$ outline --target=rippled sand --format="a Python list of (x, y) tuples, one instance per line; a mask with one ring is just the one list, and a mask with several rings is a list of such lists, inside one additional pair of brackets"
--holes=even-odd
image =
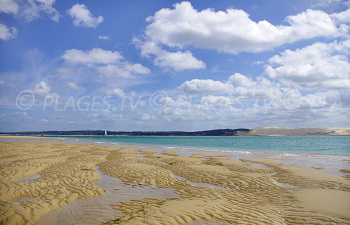
[(350, 181), (344, 177), (322, 173), (301, 168), (287, 167), (281, 162), (270, 159), (251, 159), (231, 160), (227, 156), (199, 154), (191, 156), (182, 156), (170, 151), (159, 154), (152, 150), (138, 150), (134, 148), (124, 148), (90, 145), (47, 142), (31, 142), (4, 142), (0, 144), (0, 224), (99, 224), (103, 222), (110, 224), (316, 224), (350, 224)]

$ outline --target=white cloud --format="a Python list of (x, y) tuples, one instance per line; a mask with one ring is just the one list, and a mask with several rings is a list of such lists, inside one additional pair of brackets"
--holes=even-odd
[(350, 23), (350, 9), (348, 9), (339, 13), (337, 13), (331, 14), (331, 17), (336, 18), (334, 19), (338, 20), (338, 22), (343, 23)]
[(112, 39), (108, 36), (99, 36), (97, 37), (101, 40), (109, 40)]
[(227, 96), (221, 96), (209, 95), (201, 98), (201, 105), (210, 106), (227, 106), (234, 103), (233, 99)]
[(82, 88), (75, 83), (71, 82), (67, 84), (68, 86), (69, 87), (75, 90), (81, 90)]
[(38, 2), (45, 3), (43, 4), (51, 5), (55, 3), (55, 0), (35, 0)]
[(256, 82), (252, 81), (250, 78), (239, 73), (235, 73), (235, 74), (229, 77), (229, 81), (237, 86), (249, 87), (256, 86)]
[(109, 111), (102, 111), (98, 113), (93, 113), (89, 115), (93, 122), (104, 123), (110, 123), (116, 121), (120, 121), (123, 117), (124, 116), (120, 114), (116, 114)]
[(115, 88), (111, 90), (103, 89), (105, 90), (101, 90), (107, 95), (121, 97), (125, 95), (124, 91), (123, 90), (118, 88)]
[(36, 0), (43, 3), (38, 5), (40, 6), (38, 6), (41, 11), (43, 11), (50, 16), (50, 17), (53, 21), (58, 22), (60, 17), (60, 13), (54, 8), (52, 6), (55, 2), (55, 0)]
[[(344, 112), (349, 111), (349, 108), (342, 108), (342, 105), (337, 102), (340, 97), (339, 91), (316, 92), (312, 94), (303, 95), (296, 89), (288, 89), (281, 87), (274, 87), (279, 89), (282, 94), (278, 94), (269, 99), (261, 98), (246, 99), (244, 95), (231, 95), (225, 96), (219, 95), (189, 96), (180, 96), (176, 99), (173, 97), (164, 97), (161, 102), (164, 106), (158, 115), (162, 117), (169, 122), (174, 121), (174, 125), (182, 122), (180, 121), (191, 121), (191, 124), (201, 123), (209, 124), (213, 122), (218, 123), (222, 123), (226, 128), (228, 124), (236, 127), (241, 126), (247, 127), (251, 126), (256, 127), (256, 124), (271, 125), (271, 124), (278, 125), (283, 124), (289, 126), (305, 126), (305, 123), (310, 123), (316, 125), (326, 118), (331, 119), (338, 116), (340, 120), (334, 119), (338, 121), (344, 120)], [(258, 92), (263, 82), (257, 80), (255, 85), (249, 85), (252, 91), (254, 86)], [(256, 96), (260, 93), (256, 93)]]
[(52, 5), (56, 2), (53, 0), (38, 0), (34, 1), (25, 1), (20, 5), (20, 9), (18, 13), (18, 16), (24, 19), (28, 22), (30, 22), (35, 19), (39, 18), (41, 15), (41, 13), (44, 13), (50, 17), (53, 21), (58, 22), (60, 18), (60, 14)]
[(336, 11), (340, 9), (344, 9), (344, 7), (350, 7), (350, 2), (347, 0), (316, 0), (316, 3), (311, 7), (316, 8), (323, 8), (328, 10), (329, 11)]
[(256, 65), (260, 65), (265, 63), (262, 61), (257, 61), (253, 63)]
[(141, 50), (141, 55), (146, 57), (150, 57), (151, 55), (155, 56), (153, 62), (157, 66), (164, 68), (168, 68), (173, 69), (176, 71), (182, 71), (192, 69), (203, 69), (207, 66), (200, 60), (196, 59), (191, 52), (187, 51), (183, 52), (182, 51), (170, 52), (162, 49), (153, 42), (143, 42), (135, 38), (134, 41)]
[(341, 35), (344, 30), (337, 26), (330, 16), (326, 12), (315, 10), (308, 10), (296, 15), (289, 16), (285, 19), (286, 25), (274, 25), (265, 20), (256, 22), (250, 19), (248, 14), (242, 10), (234, 9), (228, 9), (225, 11), (215, 11), (211, 9), (206, 9), (202, 11), (198, 11), (192, 7), (190, 2), (175, 3), (175, 9), (162, 9), (155, 13), (155, 15), (146, 19), (150, 23), (146, 28), (145, 34), (146, 40), (151, 42), (158, 46), (163, 45), (174, 48), (184, 48), (188, 46), (192, 46), (205, 49), (213, 49), (220, 52), (230, 53), (249, 52), (259, 52), (271, 49), (282, 45), (286, 43), (291, 43), (296, 41), (318, 37), (333, 37)]
[(280, 97), (285, 90), (280, 88), (280, 84), (269, 80), (264, 77), (261, 76), (257, 77), (255, 81), (253, 79), (241, 74), (237, 73), (235, 73), (235, 74), (229, 77), (228, 82), (232, 85), (234, 90), (233, 90), (232, 94), (239, 97), (249, 98), (250, 97), (260, 97), (273, 98)]
[(100, 48), (93, 48), (93, 49), (89, 51), (85, 51), (74, 49), (66, 50), (63, 56), (62, 56), (65, 61), (69, 63), (76, 64), (85, 64), (89, 65), (94, 64), (109, 64), (116, 63), (122, 59), (123, 59), (123, 57), (120, 52), (114, 51), (104, 50)]
[(0, 39), (4, 40), (8, 40), (16, 37), (17, 33), (17, 29), (13, 27), (10, 28), (5, 25), (0, 23)]
[[(48, 15), (53, 21), (58, 22), (60, 17), (60, 13), (55, 9), (51, 6), (54, 4), (55, 0), (36, 0), (26, 1), (4, 0), (0, 0), (0, 13), (13, 14), (18, 18), (22, 18), (28, 22), (30, 22), (35, 19), (39, 18), (42, 12)], [(0, 23), (0, 39), (5, 40), (12, 39), (10, 38), (15, 38), (17, 34), (17, 30), (13, 27), (9, 28), (5, 25)]]
[(68, 15), (69, 15), (73, 18), (73, 22), (75, 26), (79, 26), (95, 28), (101, 23), (102, 23), (104, 19), (102, 16), (94, 17), (91, 13), (89, 9), (83, 4), (75, 4), (72, 8), (67, 11)]
[(85, 51), (74, 49), (66, 50), (62, 57), (67, 63), (74, 64), (82, 64), (95, 69), (102, 75), (109, 77), (132, 78), (136, 74), (150, 74), (150, 69), (139, 64), (132, 64), (122, 59), (124, 59), (120, 52), (114, 51), (105, 50), (100, 48), (95, 48), (89, 51)]
[(49, 93), (51, 89), (50, 84), (49, 86), (46, 82), (42, 81), (40, 82), (34, 86), (34, 88), (33, 92), (36, 94), (41, 95), (45, 95)]
[(27, 113), (28, 112), (24, 112), (20, 111), (22, 112), (12, 112), (14, 113), (0, 115), (0, 120), (13, 121), (21, 121), (25, 120), (32, 119), (32, 116)]
[(181, 71), (191, 69), (201, 69), (205, 68), (205, 64), (200, 60), (199, 60), (192, 56), (192, 53), (188, 51), (183, 52), (177, 51), (179, 52), (168, 52), (163, 50), (161, 54), (157, 55), (156, 59), (154, 60), (154, 64), (159, 67), (166, 68), (168, 67), (173, 69), (177, 71)]
[(150, 70), (146, 67), (143, 66), (139, 64), (135, 64), (123, 63), (122, 64), (118, 64), (116, 65), (112, 64), (104, 66), (100, 66), (96, 68), (99, 73), (105, 76), (110, 77), (130, 78), (134, 77), (134, 74), (146, 74), (150, 73)]
[(327, 44), (318, 42), (314, 44), (294, 51), (290, 50), (287, 50), (269, 59), (270, 65), (267, 65), (266, 72), (271, 78), (277, 79), (286, 85), (307, 88), (314, 88), (318, 89), (327, 88), (350, 88), (350, 65), (348, 60), (348, 56), (350, 52), (350, 40), (345, 41), (337, 42), (337, 41)]
[(151, 72), (149, 68), (145, 67), (140, 64), (136, 63), (136, 64), (125, 63), (125, 67), (124, 69), (133, 73), (142, 74), (149, 74)]
[(124, 70), (121, 66), (117, 65), (108, 65), (104, 66), (100, 66), (96, 68), (99, 73), (105, 76), (110, 77), (128, 78), (129, 78), (133, 77), (131, 72), (127, 70)]
[(192, 94), (213, 94), (228, 93), (232, 92), (233, 88), (231, 84), (222, 82), (220, 81), (215, 81), (210, 79), (204, 80), (196, 79), (192, 79), (194, 80), (186, 81), (178, 87), (178, 91), (179, 90)]
[(0, 0), (0, 12), (6, 13), (10, 13), (17, 14), (19, 10), (19, 6), (17, 2), (13, 0)]
[(204, 95), (219, 94), (227, 94), (238, 97), (245, 98), (262, 97), (269, 98), (273, 98), (280, 97), (285, 91), (289, 90), (281, 88), (280, 84), (269, 80), (264, 77), (258, 77), (254, 80), (244, 75), (236, 73), (230, 76), (226, 82), (216, 81), (210, 79), (204, 80), (195, 79), (188, 81), (186, 81), (178, 87), (178, 90), (191, 94), (200, 94)]
[(142, 121), (147, 121), (154, 120), (155, 118), (152, 114), (146, 113), (139, 113), (134, 117), (136, 121), (137, 120)]

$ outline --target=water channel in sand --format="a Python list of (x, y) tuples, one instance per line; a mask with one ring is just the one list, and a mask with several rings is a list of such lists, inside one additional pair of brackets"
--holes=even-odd
[(130, 185), (124, 183), (119, 179), (105, 175), (96, 165), (95, 170), (101, 175), (101, 179), (94, 183), (106, 191), (103, 195), (84, 200), (78, 200), (70, 204), (65, 205), (44, 215), (36, 224), (41, 225), (53, 224), (60, 225), (68, 225), (73, 224), (77, 225), (98, 224), (115, 219), (124, 215), (119, 211), (113, 209), (112, 205), (133, 200), (140, 200), (146, 198), (156, 198), (160, 199), (169, 198), (175, 198), (179, 197), (174, 190), (167, 188), (153, 188), (149, 186)]

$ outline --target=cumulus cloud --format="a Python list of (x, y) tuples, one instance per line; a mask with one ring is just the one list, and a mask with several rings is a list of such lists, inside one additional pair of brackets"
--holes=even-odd
[(17, 15), (21, 18), (22, 18), (28, 22), (30, 22), (36, 19), (40, 18), (40, 17), (43, 13), (50, 17), (53, 21), (58, 22), (60, 18), (60, 13), (52, 6), (55, 2), (55, 0), (38, 0), (34, 1), (22, 1), (20, 5), (18, 6), (20, 7)]
[(135, 64), (126, 63), (125, 65), (125, 69), (133, 73), (144, 74), (149, 74), (151, 70), (146, 67), (142, 66), (142, 65), (137, 63)]
[(331, 14), (331, 17), (336, 19), (338, 22), (343, 23), (350, 23), (350, 9), (348, 9), (339, 13), (335, 13)]
[(200, 60), (199, 60), (192, 56), (192, 53), (188, 51), (183, 52), (177, 51), (179, 52), (172, 52), (164, 51), (164, 50), (158, 53), (155, 58), (154, 63), (155, 65), (164, 68), (171, 68), (177, 71), (181, 71), (191, 69), (201, 69), (205, 68), (205, 64)]
[(229, 77), (228, 82), (233, 86), (234, 92), (233, 90), (233, 95), (240, 97), (258, 97), (275, 98), (281, 96), (284, 92), (288, 90), (281, 88), (280, 84), (276, 82), (268, 80), (268, 79), (262, 76), (257, 77), (254, 82), (254, 80), (253, 79), (239, 73), (235, 73), (235, 74)]
[(104, 66), (100, 66), (96, 68), (99, 73), (104, 75), (108, 77), (113, 77), (128, 78), (132, 77), (132, 73), (130, 71), (124, 70), (121, 66), (117, 65), (108, 65)]
[(348, 60), (348, 56), (350, 52), (350, 40), (345, 41), (336, 41), (329, 44), (318, 42), (306, 47), (294, 51), (290, 50), (287, 50), (269, 59), (270, 64), (266, 66), (266, 73), (272, 78), (276, 79), (289, 86), (294, 86), (304, 88), (315, 88), (319, 89), (326, 88), (350, 88), (350, 65)]
[(217, 94), (228, 93), (232, 92), (233, 88), (232, 85), (226, 82), (226, 83), (219, 81), (215, 81), (211, 79), (202, 80), (198, 79), (192, 79), (194, 80), (186, 81), (178, 87), (178, 90), (186, 92), (192, 94)]
[(158, 45), (165, 45), (171, 47), (184, 48), (188, 46), (192, 46), (205, 49), (213, 49), (220, 52), (230, 53), (249, 52), (259, 52), (271, 49), (282, 45), (286, 43), (290, 43), (305, 39), (309, 39), (317, 37), (333, 37), (341, 35), (344, 30), (339, 28), (329, 15), (323, 11), (313, 10), (307, 10), (299, 14), (288, 16), (285, 20), (286, 25), (274, 25), (265, 20), (256, 22), (250, 19), (248, 14), (242, 10), (236, 9), (228, 9), (225, 11), (215, 11), (211, 9), (206, 9), (202, 11), (198, 11), (194, 9), (190, 2), (183, 2), (174, 5), (175, 9), (162, 9), (155, 13), (155, 15), (146, 19), (150, 23), (146, 28), (145, 34), (146, 39)]
[(122, 89), (118, 88), (115, 88), (111, 90), (105, 89), (103, 89), (102, 92), (106, 94), (106, 95), (113, 96), (121, 97), (125, 95), (124, 91)]
[(153, 42), (143, 42), (135, 38), (134, 41), (141, 50), (141, 55), (147, 57), (154, 56), (153, 63), (157, 66), (164, 68), (168, 68), (172, 69), (176, 71), (182, 71), (192, 69), (203, 69), (206, 67), (204, 63), (193, 56), (191, 52), (187, 51), (182, 51), (170, 52), (165, 50), (161, 48)]
[(29, 22), (40, 17), (43, 13), (49, 16), (53, 21), (58, 22), (61, 16), (59, 12), (54, 8), (53, 7), (54, 2), (55, 4), (55, 0), (47, 0), (25, 1), (5, 0), (1, 0), (0, 3), (0, 12), (6, 13), (9, 14), (13, 14)]
[(343, 9), (342, 10), (347, 7), (350, 7), (350, 2), (347, 0), (316, 0), (315, 4), (311, 7), (314, 8), (321, 8), (326, 9), (329, 11), (339, 11), (339, 9)]
[(262, 97), (273, 98), (282, 94), (282, 90), (279, 83), (274, 82), (269, 80), (262, 76), (258, 77), (254, 80), (251, 78), (246, 76), (239, 73), (236, 73), (230, 76), (226, 82), (219, 81), (215, 81), (210, 79), (205, 80), (195, 79), (188, 81), (186, 81), (178, 87), (178, 90), (191, 94), (200, 94), (204, 95), (217, 94), (227, 94), (245, 98), (256, 97)]
[(147, 121), (154, 120), (155, 118), (152, 114), (148, 113), (137, 113), (139, 114), (135, 115), (134, 119), (140, 121)]
[(87, 27), (96, 28), (99, 24), (103, 22), (104, 18), (103, 16), (94, 17), (91, 13), (89, 9), (83, 4), (76, 4), (73, 6), (67, 11), (68, 15), (72, 17), (74, 25), (76, 26), (80, 26)]
[(123, 117), (124, 116), (120, 114), (116, 114), (109, 111), (102, 111), (98, 113), (93, 113), (89, 115), (89, 116), (93, 122), (102, 123), (112, 123), (116, 121), (120, 121)]
[[(39, 18), (43, 13), (49, 16), (53, 21), (58, 22), (60, 17), (60, 13), (52, 6), (55, 2), (55, 0), (46, 0), (26, 1), (4, 0), (0, 0), (0, 13), (12, 14), (16, 16), (16, 18), (21, 18), (28, 22), (30, 22), (35, 19)], [(16, 28), (12, 27), (10, 28), (3, 24), (0, 24), (0, 39), (4, 40), (8, 40), (16, 37), (17, 32)]]
[(74, 82), (70, 82), (67, 84), (69, 88), (76, 90), (81, 90), (82, 88), (75, 83)]
[(8, 40), (16, 37), (17, 33), (17, 29), (13, 27), (10, 28), (5, 25), (0, 23), (0, 39), (4, 40)]
[(93, 48), (92, 50), (86, 51), (75, 49), (66, 50), (62, 56), (62, 57), (67, 63), (74, 64), (82, 64), (95, 69), (102, 75), (109, 77), (132, 78), (136, 74), (150, 74), (150, 69), (139, 64), (138, 63), (134, 64), (125, 61), (121, 53), (117, 51), (112, 51), (106, 50), (99, 48)]
[(0, 12), (6, 13), (10, 14), (9, 13), (17, 14), (19, 10), (19, 6), (17, 2), (13, 0), (1, 0), (0, 3)]
[(45, 95), (49, 93), (51, 89), (51, 86), (45, 82), (43, 81), (42, 81), (38, 83), (34, 86), (34, 91), (33, 89), (34, 94), (43, 95)]
[[(350, 110), (344, 105), (339, 91), (322, 91), (304, 95), (297, 89), (293, 89), (282, 87), (263, 77), (259, 79), (252, 79), (240, 74), (235, 74), (229, 78), (227, 82), (232, 82), (232, 94), (207, 95), (203, 92), (202, 96), (181, 96), (177, 98), (171, 97), (164, 97), (161, 102), (164, 106), (159, 115), (167, 121), (191, 121), (191, 124), (202, 121), (221, 123), (227, 127), (228, 123), (232, 123), (232, 125), (237, 127), (237, 122), (243, 121), (242, 125), (247, 128), (247, 123), (252, 122), (252, 126), (259, 124), (269, 125), (279, 123), (289, 124), (292, 120), (294, 127), (298, 122), (302, 127), (304, 122), (309, 122), (311, 118), (318, 121), (335, 116), (344, 119), (343, 113)], [(246, 91), (238, 91), (237, 88), (241, 88)]]
[(8, 114), (4, 114), (0, 115), (0, 120), (3, 121), (16, 122), (16, 123), (20, 121), (32, 119), (33, 117), (26, 112), (15, 112)]
[(121, 63), (123, 64), (116, 64), (118, 65), (111, 64), (104, 66), (99, 66), (96, 68), (99, 73), (108, 77), (113, 77), (128, 78), (132, 78), (134, 74), (149, 74), (150, 70), (146, 67), (145, 67), (140, 64)]
[(37, 7), (38, 7), (39, 10), (44, 12), (48, 15), (49, 15), (52, 20), (56, 22), (58, 22), (60, 17), (60, 13), (54, 8), (52, 6), (55, 2), (55, 0), (37, 0), (35, 1), (39, 2)]
[(225, 96), (221, 96), (209, 95), (201, 98), (201, 103), (199, 104), (206, 106), (227, 106), (234, 103), (234, 101), (231, 97)]
[(123, 59), (123, 57), (120, 52), (114, 51), (104, 50), (100, 48), (93, 48), (92, 50), (86, 51), (75, 49), (66, 50), (63, 56), (62, 56), (64, 60), (70, 63), (75, 64), (89, 64), (87, 65), (96, 64), (109, 64), (116, 63), (122, 59)]
[(108, 36), (99, 36), (97, 37), (101, 40), (109, 40), (112, 39)]

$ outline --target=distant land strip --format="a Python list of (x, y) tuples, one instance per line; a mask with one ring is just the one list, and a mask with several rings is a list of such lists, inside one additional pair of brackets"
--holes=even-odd
[(199, 131), (192, 131), (194, 132), (187, 131), (116, 131), (94, 130), (87, 130), (65, 131), (36, 131), (14, 132), (0, 132), (0, 135), (32, 136), (36, 136), (44, 134), (46, 136), (74, 135), (95, 135), (102, 136), (106, 134), (106, 133), (111, 136), (350, 136), (350, 127), (328, 128), (293, 128), (271, 127), (259, 127), (261, 128), (248, 129), (244, 128), (234, 129), (219, 129)]

